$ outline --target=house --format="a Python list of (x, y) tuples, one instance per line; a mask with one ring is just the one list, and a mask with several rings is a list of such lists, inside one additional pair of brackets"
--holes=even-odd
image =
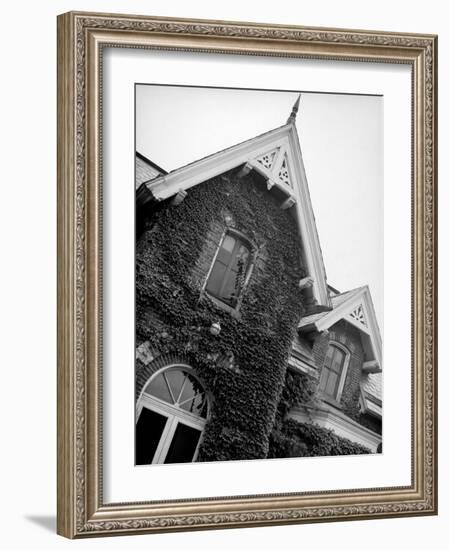
[(328, 285), (296, 127), (299, 97), (285, 125), (196, 161), (168, 173), (137, 152), (136, 161), (136, 464), (252, 459), (370, 453), (381, 451), (382, 415), (382, 343), (368, 286), (341, 292)]

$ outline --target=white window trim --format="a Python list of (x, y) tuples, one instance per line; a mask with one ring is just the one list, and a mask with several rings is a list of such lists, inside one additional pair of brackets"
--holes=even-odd
[(303, 406), (294, 408), (288, 413), (288, 417), (300, 423), (309, 424), (315, 424), (321, 427), (333, 430), (336, 435), (367, 447), (372, 453), (376, 453), (378, 446), (382, 441), (382, 435), (375, 432), (356, 422), (339, 411), (321, 407), (309, 408)]
[[(340, 402), (346, 380), (347, 375), (350, 361), (351, 357), (351, 353), (348, 348), (347, 348), (338, 342), (332, 340), (329, 342), (328, 347), (333, 346), (340, 349), (345, 355), (345, 360), (342, 369), (338, 385), (336, 397), (334, 398), (322, 390), (321, 392), (323, 396), (333, 399), (337, 402)], [(322, 368), (325, 368), (324, 362)], [(320, 376), (320, 382), (321, 380), (321, 374)]]
[(136, 407), (136, 426), (140, 416), (141, 412), (144, 407), (167, 418), (166, 422), (153, 458), (152, 464), (160, 464), (164, 463), (174, 436), (177, 426), (179, 422), (201, 432), (194, 454), (192, 458), (192, 462), (196, 461), (199, 449), (204, 436), (204, 429), (210, 414), (210, 400), (205, 389), (207, 404), (207, 417), (205, 418), (196, 415), (161, 400), (154, 396), (150, 396), (144, 393), (147, 388), (156, 376), (160, 376), (165, 371), (180, 367), (183, 371), (190, 371), (204, 389), (204, 385), (198, 377), (191, 366), (181, 363), (173, 363), (157, 370), (149, 379), (142, 389)]
[[(234, 315), (238, 315), (245, 292), (253, 271), (257, 254), (257, 249), (253, 242), (244, 234), (231, 226), (228, 226), (223, 232), (215, 252), (206, 277), (201, 288), (201, 295), (205, 295), (222, 309)], [(224, 302), (219, 298), (214, 296), (207, 291), (207, 286), (210, 276), (223, 242), (228, 234), (248, 244), (250, 255), (249, 267), (235, 306), (234, 307)]]
[(148, 398), (148, 403), (143, 402), (142, 406), (167, 418), (167, 421), (161, 436), (153, 458), (152, 464), (157, 464), (164, 463), (173, 439), (178, 424), (181, 423), (197, 430), (201, 432), (194, 454), (192, 458), (192, 462), (195, 462), (198, 454), (199, 447), (203, 437), (206, 420), (201, 418), (197, 418), (190, 414), (183, 415), (176, 413), (168, 412), (169, 407), (162, 406), (153, 402), (152, 398)]

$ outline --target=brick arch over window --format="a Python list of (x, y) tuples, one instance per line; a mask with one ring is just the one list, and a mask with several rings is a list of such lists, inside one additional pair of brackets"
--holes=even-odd
[[(137, 368), (135, 390), (136, 405), (144, 388), (150, 379), (156, 372), (165, 367), (175, 364), (182, 364), (189, 365), (195, 373), (195, 360), (187, 353), (176, 353), (170, 352), (161, 354), (156, 350), (150, 350), (154, 358), (146, 364)], [(201, 382), (208, 391), (207, 385), (202, 380)]]
[[(334, 342), (339, 344), (345, 348), (352, 354), (355, 350), (355, 346), (353, 342), (349, 336), (344, 332), (331, 330), (330, 328), (329, 333), (329, 343)], [(345, 324), (347, 326), (346, 321)]]

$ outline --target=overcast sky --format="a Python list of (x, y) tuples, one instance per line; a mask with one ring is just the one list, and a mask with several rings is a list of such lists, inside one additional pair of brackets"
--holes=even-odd
[[(296, 123), (327, 275), (328, 283), (341, 291), (369, 284), (380, 328), (383, 329), (383, 103), (381, 97), (349, 95), (303, 93)], [(205, 156), (285, 124), (299, 92), (196, 88), (169, 86), (137, 85), (136, 90), (136, 149), (165, 170), (170, 171)]]

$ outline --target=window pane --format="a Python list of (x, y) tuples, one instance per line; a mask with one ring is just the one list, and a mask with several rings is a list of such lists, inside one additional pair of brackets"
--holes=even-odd
[(329, 346), (326, 352), (326, 359), (331, 359), (333, 355), (335, 349), (336, 349), (334, 345), (329, 345)]
[(202, 412), (203, 406), (205, 402), (205, 397), (204, 393), (197, 393), (193, 398), (189, 399), (181, 404), (181, 408), (193, 414), (202, 416)]
[(324, 391), (326, 387), (329, 374), (329, 369), (324, 365), (322, 369), (321, 377), (320, 382), (320, 389)]
[(204, 407), (206, 399), (205, 392), (196, 380), (188, 374), (186, 372), (186, 377), (187, 379), (181, 396), (179, 400), (180, 406), (184, 410), (196, 415), (205, 417), (208, 408)]
[(156, 376), (150, 383), (145, 390), (145, 393), (156, 397), (173, 405), (173, 401), (169, 392), (166, 381), (162, 373)]
[(227, 266), (231, 262), (232, 253), (236, 243), (235, 239), (231, 236), (227, 235), (223, 240), (219, 250), (217, 256), (216, 260), (221, 262)]
[(337, 390), (337, 386), (339, 378), (337, 374), (329, 370), (329, 374), (325, 389), (325, 391), (327, 394), (335, 397), (336, 395)]
[(203, 393), (201, 386), (196, 381), (193, 377), (186, 373), (185, 374), (187, 379), (181, 396), (179, 400), (181, 402), (191, 399), (199, 393)]
[(235, 272), (236, 276), (236, 284), (235, 286), (237, 294), (238, 294), (243, 286), (244, 281), (246, 276), (249, 259), (249, 251), (247, 247), (241, 244), (238, 251), (235, 256), (231, 269)]
[(229, 235), (226, 235), (225, 238), (224, 238), (221, 246), (223, 250), (231, 253), (235, 245), (235, 238)]
[(338, 348), (334, 347), (336, 346), (330, 345), (327, 350), (325, 360), (325, 365), (329, 367), (332, 363), (333, 358), (335, 350)]
[(229, 271), (221, 293), (220, 298), (231, 305), (235, 303), (239, 293), (237, 273), (234, 271)]
[(192, 462), (199, 439), (201, 434), (200, 430), (185, 425), (179, 422), (177, 426), (168, 452), (164, 462), (167, 463), (175, 463)]
[(246, 276), (250, 255), (249, 248), (238, 239), (227, 234), (222, 242), (207, 282), (206, 289), (209, 293), (220, 299), (231, 306), (235, 306)]
[(239, 248), (235, 256), (235, 258), (233, 268), (237, 271), (241, 269), (245, 274), (247, 262), (249, 257), (249, 252), (248, 248), (244, 245), (240, 244)]
[(141, 412), (139, 419), (136, 426), (136, 465), (147, 464), (151, 464), (168, 418), (144, 407)]
[(247, 266), (249, 257), (249, 249), (244, 245), (240, 243), (239, 248), (234, 257), (230, 272), (228, 272), (227, 279), (223, 288), (222, 295), (223, 300), (228, 302), (233, 305), (235, 304), (243, 286), (247, 270)]
[(218, 261), (216, 261), (209, 276), (207, 284), (206, 290), (216, 297), (219, 297), (220, 290), (223, 280), (226, 269), (225, 265)]
[(342, 369), (344, 361), (345, 356), (343, 352), (339, 349), (335, 347), (334, 352), (332, 364), (332, 368), (335, 372), (340, 373)]
[(165, 375), (176, 403), (179, 401), (180, 394), (185, 377), (186, 376), (183, 371), (179, 370), (172, 369), (165, 371)]

